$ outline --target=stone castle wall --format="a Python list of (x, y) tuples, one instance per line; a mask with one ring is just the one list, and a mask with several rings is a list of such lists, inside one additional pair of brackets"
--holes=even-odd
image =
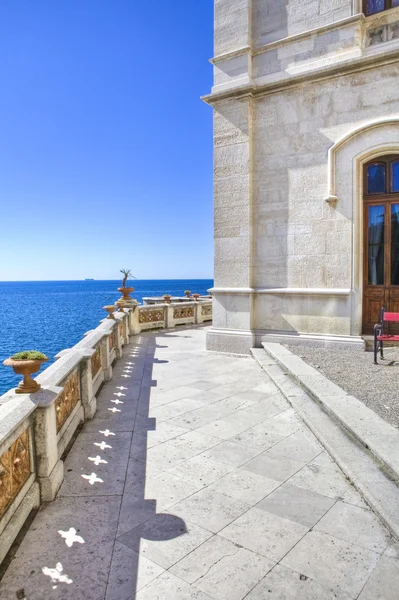
[(210, 95), (205, 98), (214, 108), (215, 285), (213, 330), (208, 337), (208, 348), (244, 352), (267, 337), (279, 334), (309, 335), (324, 341), (361, 344), (362, 266), (362, 184), (360, 174), (364, 162), (376, 153), (399, 152), (399, 56), (399, 7), (367, 18), (361, 12), (361, 2), (311, 0), (305, 1), (215, 0), (215, 84)]

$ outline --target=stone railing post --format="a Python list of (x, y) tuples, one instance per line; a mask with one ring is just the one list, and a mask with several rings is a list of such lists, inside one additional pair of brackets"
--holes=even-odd
[(202, 323), (201, 316), (201, 308), (200, 303), (196, 302), (195, 306), (194, 307), (194, 323), (197, 324)]
[(104, 380), (109, 382), (112, 378), (112, 366), (110, 358), (109, 342), (108, 339), (109, 335), (112, 335), (112, 329), (109, 334), (104, 337), (100, 343), (101, 353), (101, 358), (102, 368), (104, 372)]
[(93, 382), (91, 360), (97, 349), (88, 349), (81, 351), (83, 359), (80, 363), (79, 368), (81, 399), (84, 411), (84, 416), (85, 420), (92, 419), (96, 411), (97, 405), (97, 401), (95, 396), (93, 393)]
[(124, 341), (125, 345), (129, 344), (129, 321), (130, 319), (129, 312), (124, 312), (123, 319), (123, 327)]
[(122, 347), (123, 345), (123, 334), (121, 335), (120, 327), (121, 323), (121, 320), (119, 316), (116, 316), (115, 321), (116, 319), (116, 324), (113, 329), (114, 333), (115, 354), (116, 358), (116, 359), (120, 359), (122, 357), (123, 353)]
[(166, 327), (167, 329), (175, 327), (174, 314), (175, 305), (168, 304), (166, 306), (165, 304), (165, 308), (166, 316), (165, 314)]
[(132, 307), (129, 313), (129, 331), (130, 335), (138, 335), (141, 331), (141, 329), (139, 319), (140, 310), (139, 306), (134, 306), (136, 307)]
[(63, 480), (64, 474), (64, 463), (59, 459), (57, 441), (56, 410), (56, 400), (64, 388), (58, 386), (44, 389), (30, 396), (37, 406), (34, 415), (34, 425), (33, 427), (35, 442), (37, 476), (40, 487), (41, 501), (53, 501)]

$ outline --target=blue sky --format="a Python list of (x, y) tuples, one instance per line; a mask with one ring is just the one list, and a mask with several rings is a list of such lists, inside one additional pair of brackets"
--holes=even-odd
[(205, 278), (213, 276), (212, 160), (212, 110), (198, 98), (209, 92), (212, 82), (212, 68), (208, 60), (213, 54), (213, 0), (2, 0), (0, 7), (0, 194), (1, 201), (0, 280), (73, 279), (92, 277), (99, 279), (118, 279), (120, 267), (129, 267), (138, 278)]

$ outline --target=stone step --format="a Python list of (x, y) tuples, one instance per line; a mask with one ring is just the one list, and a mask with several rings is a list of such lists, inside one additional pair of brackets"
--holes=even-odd
[[(397, 462), (399, 455), (399, 448), (396, 444), (396, 430), (381, 419), (356, 399), (348, 395), (341, 389), (279, 344), (267, 344), (264, 349), (251, 349), (253, 356), (320, 441), (344, 473), (361, 494), (369, 506), (374, 510), (389, 529), (395, 538), (399, 541), (399, 494)], [(334, 402), (340, 407), (351, 404), (350, 419), (346, 425), (343, 418), (343, 411), (330, 410)], [(364, 423), (365, 409), (381, 422), (376, 429), (374, 439), (370, 421)], [(383, 436), (386, 431), (394, 434), (395, 440), (385, 440), (392, 452), (391, 460), (387, 455), (388, 448), (378, 437)], [(360, 429), (356, 427), (357, 435), (353, 435), (353, 425), (356, 420), (363, 425), (367, 436), (363, 439), (359, 439)], [(314, 391), (309, 391), (303, 382), (304, 378)], [(372, 439), (373, 451), (366, 443)], [(319, 376), (311, 380), (314, 373)], [(380, 452), (385, 460), (379, 459)], [(389, 462), (389, 469), (385, 462)]]

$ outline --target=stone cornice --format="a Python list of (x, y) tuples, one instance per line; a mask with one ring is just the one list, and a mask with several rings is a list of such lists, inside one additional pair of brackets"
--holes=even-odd
[(390, 48), (386, 48), (386, 43), (383, 48), (379, 47), (372, 53), (370, 51), (361, 56), (325, 66), (292, 76), (288, 79), (269, 82), (258, 85), (252, 84), (240, 86), (202, 96), (201, 100), (210, 105), (217, 103), (218, 101), (235, 98), (253, 97), (278, 92), (285, 89), (295, 87), (310, 80), (315, 81), (319, 81), (352, 73), (358, 73), (373, 68), (377, 62), (380, 65), (389, 64), (393, 64), (399, 61), (399, 49), (398, 45), (394, 43), (394, 47), (391, 47), (392, 42), (389, 42)]

